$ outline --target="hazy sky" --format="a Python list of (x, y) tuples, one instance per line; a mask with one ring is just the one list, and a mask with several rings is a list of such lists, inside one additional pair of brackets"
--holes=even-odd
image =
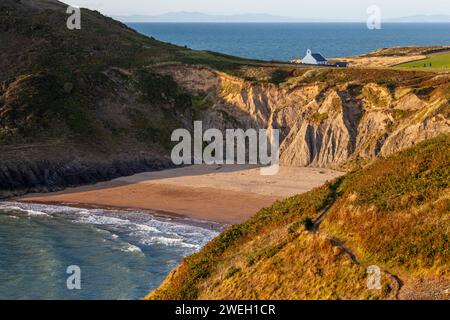
[(134, 14), (145, 15), (158, 15), (163, 13), (181, 11), (201, 12), (211, 14), (266, 13), (273, 15), (300, 18), (323, 19), (357, 19), (365, 21), (367, 17), (366, 10), (370, 5), (378, 5), (382, 11), (382, 17), (387, 19), (414, 15), (429, 14), (445, 14), (450, 15), (450, 0), (184, 0), (183, 0), (62, 0), (70, 4), (97, 10), (108, 15), (130, 15)]

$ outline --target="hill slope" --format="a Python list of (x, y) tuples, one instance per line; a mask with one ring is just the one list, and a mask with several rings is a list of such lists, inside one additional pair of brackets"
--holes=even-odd
[[(276, 203), (272, 207), (262, 210), (246, 223), (234, 226), (220, 235), (198, 253), (185, 259), (179, 267), (171, 273), (161, 287), (149, 295), (148, 299), (374, 299), (445, 298), (444, 290), (450, 286), (449, 247), (450, 200), (450, 134), (428, 141), (389, 157), (380, 159), (371, 165), (310, 192)], [(372, 265), (380, 266), (382, 273), (382, 286), (380, 290), (368, 290), (366, 268)]]
[(147, 137), (144, 131), (165, 134), (162, 128), (177, 128), (191, 122), (189, 110), (192, 105), (189, 94), (182, 91), (172, 79), (155, 74), (145, 68), (150, 65), (160, 64), (168, 61), (191, 64), (201, 64), (231, 72), (249, 61), (207, 52), (197, 52), (158, 41), (141, 35), (122, 24), (93, 11), (82, 10), (82, 30), (70, 30), (66, 28), (67, 6), (56, 0), (3, 0), (0, 5), (0, 46), (2, 58), (0, 62), (0, 144), (21, 144), (54, 139), (92, 144), (92, 135), (97, 138), (95, 148), (121, 144), (126, 150), (132, 142), (139, 150), (150, 144), (159, 148), (163, 141), (155, 141), (155, 137)]

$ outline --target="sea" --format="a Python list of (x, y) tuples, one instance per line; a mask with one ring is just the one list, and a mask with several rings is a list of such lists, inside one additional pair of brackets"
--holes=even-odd
[(176, 267), (184, 257), (197, 251), (219, 233), (221, 226), (205, 222), (149, 214), (148, 212), (73, 208), (75, 207), (9, 202), (0, 202), (0, 300), (11, 299), (106, 300), (134, 300), (142, 298), (159, 286), (172, 269)]
[(309, 47), (314, 52), (319, 52), (326, 57), (341, 57), (357, 55), (370, 52), (383, 47), (412, 46), (450, 45), (450, 23), (386, 23), (381, 25), (381, 29), (370, 30), (365, 23), (126, 23), (132, 28), (139, 32), (163, 41), (198, 50), (207, 50), (224, 53), (240, 57), (267, 60), (287, 61), (304, 56)]

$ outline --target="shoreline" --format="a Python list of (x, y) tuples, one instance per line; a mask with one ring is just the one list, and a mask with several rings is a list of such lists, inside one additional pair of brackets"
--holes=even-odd
[[(2, 201), (5, 202), (13, 202), (25, 204), (32, 204), (62, 207), (67, 207), (80, 209), (93, 210), (117, 211), (124, 212), (148, 214), (158, 219), (168, 219), (184, 224), (199, 226), (216, 231), (221, 231), (232, 224), (222, 223), (211, 220), (203, 220), (195, 219), (189, 216), (167, 211), (144, 208), (132, 207), (126, 207), (106, 205), (101, 205), (85, 203), (76, 203), (53, 201), (32, 201), (17, 199), (10, 199), (13, 201)], [(214, 228), (210, 227), (214, 225)]]
[(270, 206), (277, 201), (306, 192), (344, 174), (344, 173), (326, 169), (281, 167), (279, 174), (272, 176), (261, 176), (258, 167), (252, 166), (215, 166), (199, 165), (153, 172), (147, 172), (87, 186), (71, 188), (58, 192), (42, 194), (31, 194), (13, 199), (19, 202), (58, 205), (68, 205), (78, 207), (129, 210), (138, 210), (158, 215), (229, 225), (242, 223), (262, 209)]

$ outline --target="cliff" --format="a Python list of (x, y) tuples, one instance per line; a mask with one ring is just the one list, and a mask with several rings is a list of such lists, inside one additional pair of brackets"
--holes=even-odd
[[(155, 72), (169, 74), (183, 87), (191, 92), (211, 98), (203, 114), (203, 120), (207, 127), (222, 128), (228, 127), (249, 128), (264, 128), (271, 127), (281, 130), (281, 164), (289, 166), (312, 166), (348, 169), (367, 164), (378, 156), (387, 156), (422, 141), (450, 131), (449, 105), (450, 97), (450, 75), (419, 72), (408, 72), (385, 69), (330, 69), (296, 70), (276, 84), (261, 80), (261, 76), (255, 79), (232, 76), (206, 68), (177, 65), (166, 66), (162, 69), (156, 67)], [(248, 68), (246, 72), (250, 73), (252, 68)]]

